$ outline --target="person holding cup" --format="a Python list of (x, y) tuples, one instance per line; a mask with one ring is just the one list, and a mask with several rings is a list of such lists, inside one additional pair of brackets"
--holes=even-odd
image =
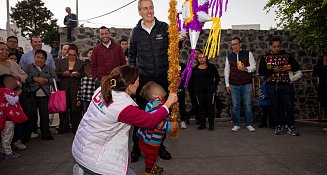
[(246, 127), (250, 132), (254, 132), (256, 130), (252, 126), (252, 121), (253, 121), (251, 100), (252, 94), (252, 72), (255, 72), (256, 68), (256, 63), (254, 59), (253, 54), (249, 51), (242, 49), (242, 45), (240, 37), (234, 37), (231, 41), (232, 53), (228, 55), (226, 59), (225, 70), (224, 68), (225, 83), (227, 92), (231, 94), (232, 98), (232, 115), (234, 127), (230, 130), (237, 132), (240, 128), (240, 110), (241, 98), (243, 102), (245, 114), (245, 119)]

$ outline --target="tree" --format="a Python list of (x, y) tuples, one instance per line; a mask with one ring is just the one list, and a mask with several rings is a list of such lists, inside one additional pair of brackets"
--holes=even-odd
[(321, 50), (326, 50), (327, 48), (327, 0), (310, 0), (312, 1), (304, 0), (269, 0), (264, 9), (268, 11), (274, 8), (277, 15), (276, 20), (280, 21), (278, 22), (277, 27), (281, 27), (285, 29), (290, 29), (294, 35), (295, 40), (307, 46), (312, 49)]
[(22, 29), (22, 36), (31, 38), (30, 37), (34, 35), (39, 35), (42, 39), (45, 44), (52, 44), (54, 41), (59, 39), (58, 27), (57, 23), (57, 19), (53, 19), (53, 13), (45, 7), (44, 8), (44, 3), (39, 0), (22, 0), (17, 3), (16, 6), (11, 8), (12, 12), (10, 16), (12, 20), (12, 22)]

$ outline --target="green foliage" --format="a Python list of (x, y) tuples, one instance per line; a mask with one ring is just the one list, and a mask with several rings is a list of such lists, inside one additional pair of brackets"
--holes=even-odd
[(274, 8), (277, 15), (275, 20), (279, 21), (277, 26), (280, 28), (289, 29), (291, 30), (295, 38), (295, 40), (299, 42), (308, 46), (309, 48), (319, 50), (326, 50), (327, 48), (327, 0), (273, 0), (269, 0), (264, 9), (268, 11)]
[(10, 16), (12, 20), (12, 22), (22, 29), (22, 36), (31, 38), (30, 37), (34, 35), (39, 35), (42, 39), (45, 44), (52, 44), (52, 42), (59, 39), (58, 27), (57, 23), (57, 19), (53, 19), (53, 13), (45, 7), (44, 8), (44, 3), (40, 0), (23, 0), (17, 2), (16, 6), (11, 8), (12, 12)]

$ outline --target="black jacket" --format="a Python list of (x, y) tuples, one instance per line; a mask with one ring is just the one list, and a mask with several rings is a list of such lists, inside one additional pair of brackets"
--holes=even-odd
[(168, 68), (168, 43), (169, 45), (168, 38), (168, 24), (164, 22), (158, 21), (155, 17), (155, 24), (152, 29), (150, 34), (142, 28), (141, 24), (142, 20), (141, 19), (131, 33), (130, 43), (129, 50), (129, 56), (128, 60), (129, 64), (136, 66), (139, 68), (141, 76), (150, 77), (157, 77), (162, 76), (167, 74)]

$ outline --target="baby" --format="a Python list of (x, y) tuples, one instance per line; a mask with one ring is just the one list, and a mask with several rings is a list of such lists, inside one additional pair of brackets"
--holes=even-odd
[[(145, 155), (145, 165), (146, 163), (145, 175), (152, 175), (159, 174), (164, 170), (155, 163), (159, 153), (159, 149), (162, 139), (166, 132), (177, 128), (177, 122), (170, 122), (168, 117), (160, 122), (155, 128), (151, 129), (140, 128), (137, 133), (137, 136), (140, 138), (139, 143), (139, 147)], [(150, 81), (141, 88), (140, 96), (149, 101), (146, 106), (146, 111), (150, 113), (154, 112), (162, 106), (165, 102), (165, 97), (167, 93), (162, 86), (152, 81)]]

